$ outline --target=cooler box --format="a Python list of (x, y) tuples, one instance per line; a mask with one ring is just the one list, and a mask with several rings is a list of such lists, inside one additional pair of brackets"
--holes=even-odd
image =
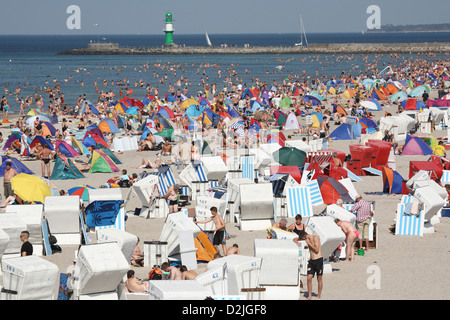
[(363, 168), (368, 167), (370, 167), (372, 163), (372, 158), (375, 150), (373, 147), (360, 145), (350, 145), (349, 147), (350, 151), (351, 159), (356, 160), (361, 160), (361, 165)]
[(259, 276), (262, 262), (262, 258), (239, 255), (232, 255), (210, 261), (207, 266), (208, 270), (219, 267), (224, 267), (224, 264), (226, 264), (227, 294), (230, 295), (240, 295), (242, 289), (253, 288), (257, 288), (259, 281)]
[(209, 181), (214, 180), (220, 181), (225, 177), (228, 172), (228, 169), (221, 156), (212, 156), (210, 157), (202, 157), (201, 161), (203, 165), (204, 170)]
[(131, 262), (131, 258), (135, 248), (137, 244), (138, 239), (136, 235), (117, 229), (113, 228), (108, 228), (102, 229), (96, 231), (97, 235), (98, 243), (114, 242), (118, 245), (122, 252), (125, 258), (129, 262)]
[(339, 206), (335, 204), (330, 204), (332, 205), (328, 205), (326, 211), (328, 216), (332, 217), (334, 219), (338, 219), (342, 221), (346, 221), (350, 222), (353, 224), (357, 223), (356, 222), (356, 215)]
[(3, 290), (11, 290), (18, 293), (14, 294), (1, 293), (2, 300), (6, 299), (17, 300), (53, 300), (59, 277), (59, 271), (56, 265), (40, 257), (32, 255), (32, 256), (19, 257), (15, 258), (2, 259), (3, 285)]
[(272, 183), (260, 183), (258, 184), (244, 184), (240, 185), (239, 193), (240, 195), (240, 220), (241, 230), (264, 230), (272, 225), (272, 220), (274, 217)]
[(20, 251), (22, 244), (20, 237), (20, 233), (25, 230), (27, 226), (22, 220), (17, 213), (0, 213), (0, 227), (9, 237), (9, 241), (3, 254), (20, 254)]
[(424, 206), (423, 211), (424, 215), (424, 219), (430, 221), (431, 218), (438, 213), (441, 208), (445, 205), (445, 202), (439, 194), (430, 186), (425, 186), (427, 187), (422, 187), (415, 190), (413, 194), (415, 198), (422, 202)]
[(223, 268), (219, 266), (212, 269), (209, 269), (202, 273), (198, 275), (195, 279), (200, 285), (206, 288), (210, 291), (212, 295), (223, 296), (221, 295), (226, 295), (226, 281)]
[(309, 234), (317, 235), (320, 239), (323, 258), (327, 259), (334, 251), (346, 238), (346, 236), (339, 226), (335, 223), (333, 218), (326, 216), (315, 216), (309, 218), (306, 231)]
[(195, 280), (151, 280), (147, 283), (149, 283), (149, 292), (148, 290), (150, 300), (205, 300), (206, 297), (211, 296), (211, 292), (208, 288), (204, 287), (199, 283)]
[(200, 231), (199, 227), (189, 218), (182, 212), (178, 212), (176, 213), (172, 213), (167, 216), (166, 220), (161, 233), (159, 240), (162, 241), (166, 241), (168, 244), (168, 255), (170, 256), (176, 254), (180, 252), (180, 244), (179, 233), (184, 231), (188, 231), (192, 232), (194, 239), (199, 235)]
[(116, 243), (99, 243), (80, 246), (78, 251), (78, 255), (75, 274), (76, 272), (78, 279), (74, 284), (79, 291), (79, 295), (83, 295), (115, 291), (118, 285), (123, 279), (130, 267), (130, 263), (125, 257), (119, 247)]

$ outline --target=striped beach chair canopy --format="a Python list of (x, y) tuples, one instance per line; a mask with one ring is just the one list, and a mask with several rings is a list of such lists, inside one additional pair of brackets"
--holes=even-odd
[(396, 225), (395, 234), (398, 235), (423, 236), (424, 226), (424, 214), (422, 209), (417, 215), (413, 214), (407, 214), (405, 211), (406, 207), (406, 203), (399, 203), (397, 206)]
[(152, 172), (152, 174), (156, 175), (159, 177), (158, 184), (158, 188), (160, 195), (161, 196), (165, 196), (167, 192), (169, 187), (176, 184), (175, 181), (172, 170), (171, 170), (170, 166), (159, 166), (156, 172)]
[(286, 181), (289, 175), (290, 174), (282, 173), (277, 173), (266, 179), (272, 183), (273, 195), (280, 195), (283, 193)]
[(249, 155), (251, 156), (241, 156), (240, 160), (241, 160), (240, 166), (242, 171), (242, 178), (248, 178), (252, 180), (255, 180), (256, 176), (255, 169), (255, 158), (257, 158), (253, 155)]
[(313, 216), (313, 208), (311, 196), (311, 191), (309, 187), (303, 186), (292, 188), (287, 189), (286, 194), (286, 199), (288, 210), (288, 217), (295, 217), (298, 213), (303, 217), (309, 217)]

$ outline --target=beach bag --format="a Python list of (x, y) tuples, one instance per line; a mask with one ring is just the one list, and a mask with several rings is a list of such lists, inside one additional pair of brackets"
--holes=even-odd
[(149, 275), (149, 280), (162, 280), (162, 277), (163, 273), (161, 269), (157, 267), (154, 267), (154, 268), (150, 270)]
[(122, 181), (118, 181), (120, 182), (118, 183), (121, 188), (130, 188), (131, 186), (131, 184), (129, 180), (120, 180)]

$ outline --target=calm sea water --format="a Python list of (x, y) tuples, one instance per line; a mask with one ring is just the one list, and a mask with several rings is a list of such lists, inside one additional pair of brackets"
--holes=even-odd
[[(110, 85), (111, 81), (127, 81), (134, 90), (133, 97), (141, 100), (146, 94), (145, 88), (135, 88), (134, 83), (140, 80), (160, 88), (160, 92), (165, 93), (169, 83), (175, 84), (182, 74), (191, 84), (189, 91), (194, 93), (201, 89), (200, 83), (202, 78), (209, 84), (216, 83), (219, 89), (227, 85), (224, 81), (225, 75), (232, 65), (245, 85), (252, 85), (251, 76), (265, 81), (280, 80), (291, 74), (300, 74), (304, 71), (311, 76), (327, 74), (328, 76), (339, 75), (343, 70), (357, 75), (364, 66), (361, 55), (354, 55), (351, 59), (333, 55), (242, 55), (124, 56), (61, 56), (57, 53), (70, 49), (86, 47), (90, 41), (117, 42), (122, 46), (139, 47), (159, 47), (164, 41), (164, 35), (87, 35), (82, 36), (0, 36), (0, 68), (2, 92), (6, 87), (10, 93), (20, 86), (21, 90), (19, 98), (39, 92), (47, 100), (47, 94), (39, 90), (54, 86), (58, 80), (68, 104), (74, 104), (79, 95), (85, 94), (90, 101), (97, 101), (97, 95), (94, 86), (95, 81), (101, 84), (99, 89), (105, 91), (112, 90), (118, 94), (119, 87)], [(416, 42), (447, 42), (450, 38), (450, 33), (394, 33), (364, 34), (360, 33), (330, 34), (307, 34), (309, 43), (313, 43)], [(222, 44), (242, 46), (247, 43), (253, 46), (290, 46), (300, 41), (300, 34), (209, 34), (211, 41), (216, 47)], [(206, 46), (205, 35), (174, 35), (175, 43), (189, 46)], [(381, 70), (384, 65), (400, 63), (403, 58), (416, 56), (406, 55), (396, 62), (388, 55), (382, 55), (378, 63)], [(152, 64), (157, 63), (182, 66), (171, 71), (155, 69)], [(218, 68), (204, 68), (199, 66), (206, 63), (215, 64), (221, 67), (222, 77), (218, 77)], [(13, 96), (8, 96), (12, 111), (17, 113), (19, 108)], [(154, 71), (161, 77), (167, 75), (168, 79), (164, 85), (159, 85), (158, 80), (153, 75)], [(275, 67), (280, 65), (284, 67), (280, 73)], [(109, 86), (103, 87), (103, 80), (107, 80)], [(149, 68), (143, 68), (148, 63)]]

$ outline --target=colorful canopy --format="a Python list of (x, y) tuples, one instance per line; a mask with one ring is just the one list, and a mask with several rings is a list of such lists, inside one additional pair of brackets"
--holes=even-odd
[(14, 192), (20, 198), (25, 201), (32, 202), (36, 202), (45, 203), (45, 196), (52, 196), (52, 193), (49, 185), (48, 185), (41, 179), (37, 176), (24, 173), (20, 173), (11, 179), (11, 185)]

